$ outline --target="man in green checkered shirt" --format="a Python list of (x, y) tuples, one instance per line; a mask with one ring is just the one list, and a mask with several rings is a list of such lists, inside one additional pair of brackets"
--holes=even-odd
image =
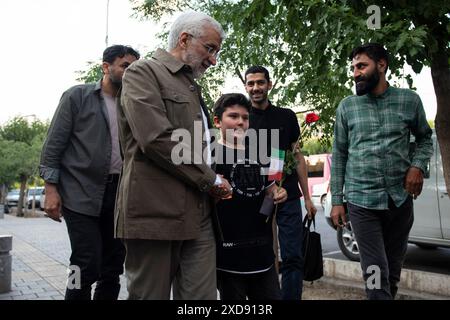
[[(350, 55), (357, 93), (342, 100), (337, 110), (334, 132), (332, 174), (331, 178), (332, 208), (331, 216), (336, 226), (345, 227), (346, 219), (343, 198), (345, 193), (350, 220), (359, 248), (363, 276), (366, 282), (366, 291), (368, 299), (393, 299), (396, 294), (402, 266), (407, 246), (408, 235), (413, 223), (413, 199), (420, 195), (423, 183), (423, 177), (432, 153), (432, 132), (427, 122), (422, 104), (419, 96), (411, 90), (391, 87), (386, 80), (389, 59), (386, 50), (379, 44), (370, 43), (354, 49)], [(410, 134), (415, 136), (415, 151), (410, 148)]]

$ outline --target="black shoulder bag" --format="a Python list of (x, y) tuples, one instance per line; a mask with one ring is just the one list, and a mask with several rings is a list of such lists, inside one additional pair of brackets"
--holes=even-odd
[[(303, 221), (303, 247), (304, 269), (304, 281), (312, 281), (317, 280), (323, 276), (323, 259), (322, 252), (321, 239), (320, 234), (316, 232), (315, 223), (315, 218), (309, 220), (307, 214)], [(311, 231), (311, 224), (315, 225), (314, 226), (314, 231)]]

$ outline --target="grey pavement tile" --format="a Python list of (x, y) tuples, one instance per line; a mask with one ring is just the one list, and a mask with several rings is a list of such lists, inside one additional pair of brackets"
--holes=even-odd
[(37, 282), (33, 282), (29, 284), (29, 288), (32, 289), (42, 288), (43, 285), (41, 284), (35, 283)]
[(31, 268), (29, 266), (22, 262), (20, 264), (16, 264), (15, 261), (14, 256), (13, 258), (12, 271), (16, 272), (25, 271), (23, 272), (31, 271)]
[(41, 285), (41, 289), (42, 287), (45, 291), (49, 291), (56, 290), (56, 288), (50, 284), (43, 284), (45, 285)]
[(18, 292), (12, 292), (4, 293), (0, 294), (0, 300), (7, 300), (9, 298), (13, 299), (11, 298), (14, 296), (21, 295), (20, 291)]
[(67, 269), (66, 267), (61, 265), (57, 265), (57, 266), (48, 267), (48, 268), (40, 270), (36, 270), (37, 273), (41, 275), (47, 275), (49, 276), (57, 274), (60, 275), (67, 275)]
[[(11, 297), (18, 296), (22, 295), (21, 291), (16, 289), (13, 289), (13, 290), (7, 293), (2, 294), (2, 295), (9, 296), (13, 296)], [(1, 298), (1, 295), (0, 296)]]
[(35, 267), (42, 267), (55, 265), (59, 265), (59, 263), (53, 260), (49, 260), (48, 258), (49, 257), (45, 255), (45, 260), (39, 261), (34, 264)]
[(36, 294), (26, 294), (28, 295), (23, 295), (15, 296), (14, 295), (13, 300), (32, 300), (38, 297), (37, 296)]
[(62, 269), (58, 268), (54, 268), (54, 269), (39, 271), (38, 273), (40, 277), (44, 278), (56, 276), (62, 276), (66, 277), (66, 269), (64, 268)]
[(34, 294), (44, 293), (45, 291), (44, 289), (40, 288), (37, 288), (33, 289), (21, 290), (21, 291), (23, 295)]
[(26, 282), (27, 286), (29, 282), (34, 282), (42, 279), (44, 278), (34, 273), (28, 273), (26, 274), (13, 274), (13, 280), (16, 279), (22, 279), (25, 284)]
[(66, 287), (66, 282), (64, 281), (61, 281), (57, 282), (51, 282), (51, 285), (58, 290), (64, 291)]
[(61, 293), (60, 292), (56, 290), (51, 290), (53, 291), (48, 291), (36, 294), (38, 295), (36, 296), (43, 297), (47, 297), (52, 298), (50, 297), (61, 295)]
[(64, 275), (59, 274), (61, 275), (54, 275), (48, 276), (44, 278), (47, 282), (51, 284), (58, 283), (66, 283), (67, 279), (67, 277), (64, 273)]
[[(13, 269), (13, 291), (3, 296), (6, 299), (50, 299), (63, 300), (67, 278), (67, 267), (71, 253), (69, 240), (65, 222), (58, 224), (46, 218), (30, 218), (26, 219), (10, 216), (6, 216), (0, 225), (0, 233), (13, 235), (13, 249), (11, 253), (13, 260), (12, 271)], [(125, 278), (121, 276), (121, 281), (122, 287), (119, 296), (120, 299), (126, 299), (127, 295)]]
[(46, 297), (42, 297), (38, 296), (39, 297), (32, 299), (35, 300), (53, 300), (50, 296)]
[(13, 281), (14, 287), (16, 287), (20, 289), (21, 288), (29, 288), (28, 284), (27, 282), (23, 282), (23, 278), (22, 280), (21, 278), (19, 282)]

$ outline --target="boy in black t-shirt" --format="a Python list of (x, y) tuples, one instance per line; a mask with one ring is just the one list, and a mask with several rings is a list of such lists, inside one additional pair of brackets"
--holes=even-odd
[(221, 133), (221, 138), (215, 152), (216, 172), (224, 176), (230, 183), (233, 189), (232, 197), (228, 199), (222, 199), (217, 202), (218, 223), (223, 236), (223, 240), (219, 240), (217, 246), (217, 275), (218, 287), (222, 300), (241, 300), (281, 299), (278, 277), (274, 267), (274, 254), (273, 250), (272, 221), (259, 212), (266, 196), (272, 197), (275, 204), (287, 200), (286, 190), (267, 180), (257, 159), (253, 159), (246, 148), (244, 142), (249, 123), (249, 111), (252, 105), (243, 94), (225, 94), (219, 98), (214, 107), (214, 123)]

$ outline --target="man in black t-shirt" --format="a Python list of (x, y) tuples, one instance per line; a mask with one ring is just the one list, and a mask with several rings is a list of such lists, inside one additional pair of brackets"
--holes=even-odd
[[(288, 198), (286, 202), (279, 206), (276, 218), (279, 234), (279, 239), (282, 262), (281, 272), (282, 276), (282, 299), (287, 300), (294, 300), (301, 299), (303, 279), (303, 265), (302, 242), (303, 238), (302, 227), (302, 212), (300, 202), (300, 198), (303, 192), (307, 214), (311, 219), (317, 211), (310, 198), (308, 187), (306, 162), (298, 147), (297, 141), (300, 137), (300, 131), (296, 115), (292, 110), (273, 106), (268, 99), (268, 93), (272, 87), (268, 70), (261, 66), (252, 66), (245, 72), (245, 87), (252, 103), (252, 108), (250, 114), (250, 128), (259, 131), (263, 129), (268, 130), (267, 139), (258, 141), (258, 149), (264, 148), (269, 153), (273, 147), (286, 151), (291, 150), (296, 150), (295, 156), (298, 162), (295, 172), (284, 179), (283, 186), (288, 191)], [(271, 137), (277, 136), (270, 133), (278, 129), (278, 141), (271, 141)], [(300, 194), (299, 183), (302, 191)], [(267, 141), (267, 145), (262, 144)]]

